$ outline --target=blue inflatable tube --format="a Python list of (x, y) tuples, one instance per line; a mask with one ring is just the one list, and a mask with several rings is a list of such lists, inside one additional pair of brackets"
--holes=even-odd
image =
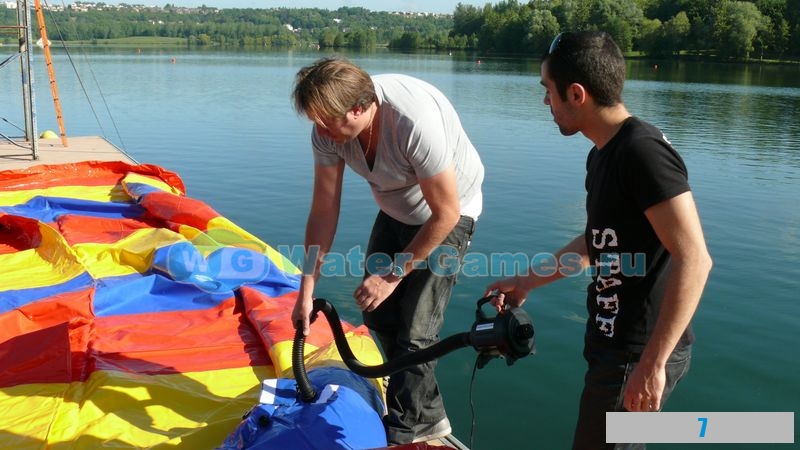
[(387, 443), (381, 418), (384, 408), (379, 392), (368, 380), (345, 369), (325, 366), (308, 372), (309, 380), (319, 394), (315, 402), (305, 403), (298, 400), (295, 379), (282, 379), (264, 380), (260, 404), (253, 408), (235, 431), (228, 437), (220, 448), (225, 450), (240, 449), (357, 449), (386, 447)]

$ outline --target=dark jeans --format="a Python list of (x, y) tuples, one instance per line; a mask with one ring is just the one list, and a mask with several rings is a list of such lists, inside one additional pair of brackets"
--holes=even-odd
[[(614, 443), (606, 443), (605, 434), (605, 413), (626, 411), (623, 405), (624, 390), (627, 379), (638, 363), (640, 354), (615, 350), (592, 348), (587, 344), (583, 354), (589, 365), (585, 378), (585, 384), (580, 403), (579, 416), (573, 443), (573, 450), (592, 450), (596, 449), (617, 450), (631, 450), (646, 449), (646, 444)], [(676, 385), (689, 369), (691, 358), (691, 345), (674, 350), (668, 359), (666, 366), (666, 383), (661, 403), (662, 408)]]
[[(440, 276), (431, 272), (429, 263), (428, 268), (413, 270), (402, 280), (391, 296), (372, 312), (363, 312), (364, 322), (376, 335), (388, 360), (429, 346), (439, 341), (438, 333), (443, 323), (443, 313), (447, 306), (457, 275)], [(387, 390), (387, 405), (388, 415), (383, 419), (387, 429), (387, 438), (390, 444), (410, 443), (414, 438), (415, 431), (423, 430), (427, 424), (435, 423), (447, 417), (434, 372), (436, 360), (403, 370), (391, 375)], [(366, 254), (386, 253), (392, 258), (403, 251), (422, 226), (405, 225), (381, 211), (376, 218)], [(457, 250), (459, 267), (468, 247), (476, 224), (471, 217), (462, 216), (456, 226), (441, 244), (451, 246)]]

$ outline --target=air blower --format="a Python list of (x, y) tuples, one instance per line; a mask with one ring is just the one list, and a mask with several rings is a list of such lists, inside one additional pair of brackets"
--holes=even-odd
[(303, 356), (305, 337), (302, 332), (302, 324), (297, 323), (292, 352), (294, 379), (273, 379), (264, 381), (261, 403), (249, 411), (240, 425), (224, 442), (222, 449), (288, 448), (297, 449), (358, 448), (378, 448), (387, 446), (382, 420), (383, 406), (380, 394), (367, 378), (380, 378), (409, 367), (436, 359), (462, 347), (472, 346), (478, 353), (478, 367), (482, 367), (496, 357), (504, 358), (509, 365), (535, 351), (533, 321), (522, 308), (509, 308), (493, 317), (488, 317), (481, 309), (492, 297), (484, 297), (477, 302), (476, 319), (469, 331), (450, 336), (434, 345), (375, 366), (367, 366), (357, 360), (349, 346), (338, 315), (333, 306), (326, 299), (315, 299), (311, 318), (313, 322), (321, 311), (331, 326), (335, 342), (343, 361), (350, 370), (336, 367), (320, 367), (306, 373)]
[[(463, 347), (472, 346), (479, 354), (478, 366), (482, 369), (492, 358), (503, 357), (509, 366), (519, 359), (535, 352), (534, 327), (530, 317), (522, 308), (507, 308), (492, 318), (487, 317), (482, 310), (483, 305), (491, 301), (492, 297), (484, 297), (477, 301), (476, 320), (469, 331), (450, 336), (427, 348), (404, 355), (376, 366), (367, 366), (358, 361), (349, 347), (336, 310), (327, 300), (319, 298), (314, 300), (311, 320), (314, 321), (318, 312), (322, 312), (331, 326), (335, 342), (343, 361), (352, 372), (367, 378), (377, 378), (386, 376), (408, 367), (428, 362)], [(297, 323), (292, 355), (293, 369), (300, 401), (311, 402), (317, 397), (316, 391), (308, 380), (303, 359), (303, 349), (305, 338), (302, 332), (302, 324)]]

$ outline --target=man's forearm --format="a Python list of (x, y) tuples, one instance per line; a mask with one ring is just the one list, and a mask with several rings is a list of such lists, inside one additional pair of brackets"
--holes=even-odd
[(403, 251), (411, 257), (403, 262), (405, 273), (409, 273), (413, 268), (413, 262), (427, 259), (433, 250), (440, 245), (455, 227), (458, 223), (460, 216), (457, 210), (443, 214), (431, 216), (422, 226), (410, 243)]
[[(545, 277), (541, 277), (532, 272), (527, 277), (531, 288), (537, 288), (546, 285), (564, 277), (561, 268), (567, 266), (562, 266), (561, 261), (563, 255), (577, 255), (580, 259), (580, 266), (584, 269), (591, 264), (586, 246), (585, 235), (581, 234), (574, 239), (555, 254), (555, 262), (560, 270), (556, 270), (552, 275)], [(568, 267), (572, 270), (571, 266)]]
[[(312, 284), (319, 278), (322, 259), (330, 250), (336, 231), (338, 217), (327, 215), (324, 217), (310, 213), (306, 229), (304, 248), (306, 255), (305, 267), (303, 267), (304, 280), (300, 282), (304, 285), (308, 282), (305, 278), (310, 275)], [(317, 251), (311, 251), (316, 247)]]
[(688, 326), (697, 308), (711, 268), (711, 260), (707, 253), (701, 252), (694, 256), (688, 257), (673, 257), (664, 297), (654, 330), (642, 354), (641, 361), (660, 367), (665, 365), (668, 358), (675, 348), (680, 338)]

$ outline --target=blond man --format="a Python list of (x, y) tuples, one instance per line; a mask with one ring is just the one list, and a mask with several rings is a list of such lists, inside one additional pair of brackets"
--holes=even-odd
[[(353, 295), (367, 325), (377, 336), (388, 360), (436, 343), (456, 275), (436, 270), (437, 261), (429, 256), (443, 244), (456, 251), (459, 264), (468, 248), (482, 205), (483, 164), (462, 127), (458, 115), (446, 97), (432, 85), (412, 77), (394, 74), (371, 76), (355, 65), (343, 59), (322, 59), (298, 71), (293, 96), (296, 109), (314, 122), (311, 137), (315, 166), (313, 197), (306, 229), (305, 248), (319, 247), (312, 273), (303, 276), (292, 320), (303, 322), (303, 331), (307, 333), (314, 288), (320, 272), (321, 259), (331, 248), (340, 212), (343, 173), (345, 165), (368, 181), (379, 209), (365, 254), (385, 254), (392, 258), (387, 270), (380, 273), (367, 272)], [(389, 444), (402, 444), (425, 441), (447, 435), (451, 430), (434, 373), (435, 361), (409, 368), (391, 376), (387, 392), (387, 415), (384, 419)]]

